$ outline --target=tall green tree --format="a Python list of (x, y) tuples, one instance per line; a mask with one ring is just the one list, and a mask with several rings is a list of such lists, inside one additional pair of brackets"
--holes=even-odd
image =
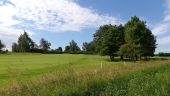
[[(125, 38), (126, 46), (122, 46), (121, 50), (121, 54), (127, 54), (125, 55), (130, 54), (128, 55), (132, 54), (136, 54), (137, 55), (133, 55), (133, 59), (134, 57), (136, 58), (144, 56), (145, 57), (149, 56), (153, 56), (154, 52), (155, 52), (156, 44), (156, 40), (154, 36), (151, 31), (147, 28), (146, 23), (146, 22), (139, 19), (139, 18), (135, 16), (130, 18), (132, 19), (126, 23), (125, 26)], [(131, 48), (135, 49), (137, 51), (129, 51), (127, 47), (133, 46)], [(123, 52), (122, 50), (126, 51), (126, 53), (122, 53)], [(137, 53), (134, 53), (135, 52)]]
[(18, 52), (18, 47), (17, 43), (13, 43), (12, 46), (12, 52)]
[(119, 49), (122, 42), (121, 41), (120, 42), (121, 38), (120, 39), (121, 35), (119, 31), (117, 26), (116, 25), (114, 26), (110, 26), (110, 28), (108, 30), (107, 34), (104, 36), (103, 41), (101, 47), (102, 45), (101, 54), (105, 55), (109, 55), (111, 60), (114, 61), (115, 54), (117, 54), (117, 52)]
[(101, 46), (103, 42), (104, 37), (105, 37), (108, 32), (109, 28), (113, 25), (102, 25), (104, 26), (100, 26), (100, 27), (96, 32), (93, 37), (94, 39), (93, 40), (95, 43), (95, 51), (100, 54), (101, 54), (101, 52), (102, 46)]
[(5, 46), (5, 43), (4, 45), (0, 39), (0, 53)]
[(96, 44), (96, 48), (98, 53), (102, 55), (109, 55), (111, 60), (114, 61), (115, 54), (117, 54), (117, 52), (122, 44), (124, 43), (124, 27), (122, 25), (118, 26), (114, 25), (115, 26), (111, 25), (103, 25), (105, 26), (101, 26), (94, 35), (94, 41)]
[(70, 51), (70, 46), (65, 46), (65, 48), (64, 52), (69, 53)]
[(90, 52), (94, 52), (95, 50), (95, 45), (93, 41), (88, 43), (86, 42), (83, 43), (83, 48), (82, 46), (83, 51)]
[(21, 34), (19, 38), (18, 39), (18, 52), (30, 52), (30, 48), (31, 49), (34, 47), (34, 43), (32, 39), (31, 39), (27, 33), (28, 32), (24, 32), (24, 34)]
[(73, 39), (69, 44), (70, 49), (68, 50), (72, 53), (75, 53), (81, 51), (79, 47), (75, 41)]
[(64, 52), (63, 51), (62, 47), (58, 47), (58, 51), (60, 52)]
[(41, 38), (40, 43), (40, 50), (41, 48), (44, 52), (48, 51), (49, 48), (50, 50), (51, 43), (46, 40), (43, 38)]

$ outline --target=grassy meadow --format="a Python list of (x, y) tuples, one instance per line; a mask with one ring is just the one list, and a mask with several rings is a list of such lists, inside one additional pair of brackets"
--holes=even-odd
[(109, 57), (105, 56), (91, 55), (84, 55), (80, 54), (78, 55), (70, 54), (5, 54), (0, 56), (0, 96), (61, 96), (170, 96), (170, 59), (158, 59), (147, 61), (143, 61), (131, 62), (133, 61), (111, 62)]

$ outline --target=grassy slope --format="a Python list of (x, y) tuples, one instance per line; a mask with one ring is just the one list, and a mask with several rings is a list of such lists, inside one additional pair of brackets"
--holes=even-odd
[[(147, 95), (147, 94), (155, 96), (156, 95), (169, 95), (169, 85), (170, 75), (169, 67), (170, 61), (168, 60), (149, 61), (147, 62), (144, 61), (140, 62), (109, 62), (107, 57), (103, 57), (92, 55), (51, 55), (33, 54), (35, 55), (29, 54), (13, 54), (11, 55), (0, 55), (0, 79), (1, 85), (9, 85), (9, 87), (5, 87), (5, 89), (2, 89), (1, 94), (8, 95), (37, 95), (41, 96), (58, 95), (70, 95), (74, 96), (85, 95), (83, 96), (92, 95), (102, 95), (106, 96), (110, 95), (111, 96), (115, 95), (119, 96), (124, 95), (128, 95), (132, 96), (139, 95)], [(11, 84), (8, 82), (14, 82)]]

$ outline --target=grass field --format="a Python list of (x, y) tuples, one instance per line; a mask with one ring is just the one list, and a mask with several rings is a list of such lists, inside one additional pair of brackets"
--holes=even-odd
[(147, 61), (127, 62), (110, 62), (108, 57), (103, 57), (95, 55), (83, 55), (59, 54), (55, 55), (51, 54), (8, 54), (4, 55), (0, 55), (0, 95), (28, 96), (170, 96), (170, 60), (163, 60), (159, 59)]

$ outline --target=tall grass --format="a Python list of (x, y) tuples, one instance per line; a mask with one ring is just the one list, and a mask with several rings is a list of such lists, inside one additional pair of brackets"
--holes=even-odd
[(147, 61), (135, 62), (128, 62), (128, 64), (127, 65), (125, 61), (124, 63), (123, 61), (121, 65), (110, 66), (108, 65), (104, 66), (105, 64), (104, 63), (102, 67), (82, 68), (77, 68), (77, 66), (74, 66), (74, 63), (68, 63), (68, 66), (63, 70), (51, 72), (45, 74), (34, 78), (32, 78), (28, 81), (23, 81), (19, 79), (18, 79), (5, 88), (1, 88), (0, 93), (1, 95), (22, 96), (169, 96), (170, 94), (170, 61), (166, 60), (162, 61), (158, 60), (159, 61), (151, 61), (145, 62)]

